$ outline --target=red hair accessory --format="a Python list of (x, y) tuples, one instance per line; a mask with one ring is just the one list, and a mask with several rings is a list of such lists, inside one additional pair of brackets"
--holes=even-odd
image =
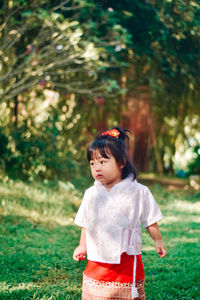
[(113, 137), (118, 138), (118, 137), (120, 134), (120, 132), (116, 129), (111, 129), (113, 130), (109, 130), (102, 133), (102, 135), (108, 135)]

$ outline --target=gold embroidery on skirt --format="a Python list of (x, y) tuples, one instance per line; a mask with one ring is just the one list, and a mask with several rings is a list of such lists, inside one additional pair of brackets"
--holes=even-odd
[(131, 294), (132, 284), (130, 283), (111, 282), (105, 281), (100, 281), (89, 278), (83, 274), (82, 300), (131, 300), (136, 299), (141, 300), (145, 300), (144, 284), (144, 280), (137, 281), (136, 283), (139, 295), (139, 297), (137, 298), (132, 298)]

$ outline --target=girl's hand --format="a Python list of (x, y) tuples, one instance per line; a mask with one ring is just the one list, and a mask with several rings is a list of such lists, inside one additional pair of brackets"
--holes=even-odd
[(167, 253), (164, 245), (162, 241), (163, 240), (155, 240), (154, 243), (156, 250), (160, 257), (162, 257), (162, 258), (166, 256)]
[(86, 256), (87, 251), (85, 247), (81, 245), (79, 245), (75, 250), (73, 256), (73, 258), (75, 261), (84, 260)]

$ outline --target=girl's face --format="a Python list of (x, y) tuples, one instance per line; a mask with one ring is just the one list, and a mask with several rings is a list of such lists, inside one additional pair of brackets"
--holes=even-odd
[(110, 190), (114, 185), (122, 180), (121, 175), (123, 166), (125, 165), (120, 166), (117, 164), (115, 159), (111, 154), (107, 154), (108, 158), (106, 158), (102, 157), (100, 153), (97, 151), (93, 154), (93, 158), (90, 162), (91, 173), (94, 179), (100, 182), (105, 186), (107, 190)]

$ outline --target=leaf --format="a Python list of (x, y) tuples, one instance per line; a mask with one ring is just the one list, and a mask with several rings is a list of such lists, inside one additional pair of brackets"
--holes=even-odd
[(33, 12), (31, 11), (26, 11), (22, 13), (23, 18), (24, 17), (28, 16), (32, 16), (33, 14)]

